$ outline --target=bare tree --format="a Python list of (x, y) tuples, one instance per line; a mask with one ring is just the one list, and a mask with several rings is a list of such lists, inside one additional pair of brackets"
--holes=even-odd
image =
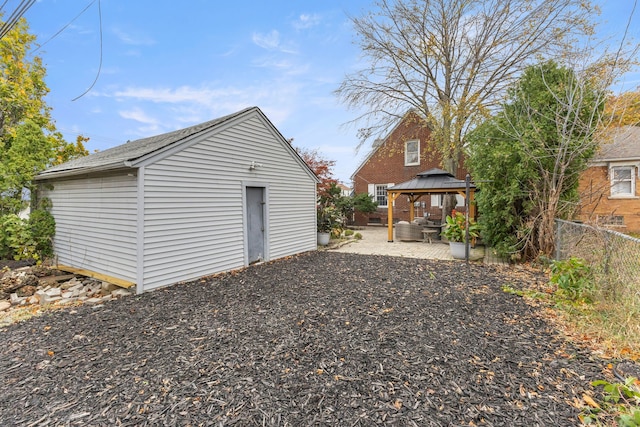
[(362, 70), (346, 76), (336, 93), (343, 103), (357, 109), (364, 108), (366, 112), (352, 121), (365, 124), (359, 131), (360, 146), (370, 137), (385, 131), (410, 108), (422, 117), (442, 155), (444, 168), (452, 173), (456, 172), (466, 133), (504, 99), (505, 90), (526, 66), (538, 61), (541, 57), (562, 53), (580, 37), (592, 31), (591, 16), (598, 11), (586, 0), (380, 0), (376, 5), (378, 10), (359, 18), (352, 18), (365, 64)]

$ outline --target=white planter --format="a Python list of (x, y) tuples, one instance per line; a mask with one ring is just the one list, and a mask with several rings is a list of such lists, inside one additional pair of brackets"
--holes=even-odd
[(451, 254), (454, 259), (465, 259), (465, 243), (463, 242), (455, 242), (449, 241), (450, 250)]
[(317, 235), (317, 241), (318, 245), (323, 246), (325, 246), (329, 244), (330, 237), (330, 233), (326, 233), (318, 232)]

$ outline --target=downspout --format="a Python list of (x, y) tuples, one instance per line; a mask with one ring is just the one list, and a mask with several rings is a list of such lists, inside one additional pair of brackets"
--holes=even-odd
[(393, 201), (392, 203), (393, 198), (393, 194), (392, 192), (388, 192), (387, 196), (388, 214), (388, 218), (387, 216), (388, 222), (388, 242), (393, 242)]
[(410, 222), (414, 222), (413, 221), (415, 218), (415, 199), (413, 194), (411, 194), (409, 198), (410, 205), (409, 210), (409, 216)]

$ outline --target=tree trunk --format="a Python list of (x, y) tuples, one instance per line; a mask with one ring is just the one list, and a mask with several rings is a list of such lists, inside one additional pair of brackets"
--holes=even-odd
[[(457, 203), (455, 194), (445, 194), (443, 198), (442, 219), (443, 224), (447, 215), (451, 215), (452, 210), (456, 207)], [(454, 159), (450, 158), (444, 158), (443, 161), (443, 166), (445, 170), (455, 176), (457, 171), (457, 163)]]

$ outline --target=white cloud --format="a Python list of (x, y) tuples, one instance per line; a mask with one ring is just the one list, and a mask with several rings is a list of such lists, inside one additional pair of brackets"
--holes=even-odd
[(273, 69), (284, 73), (289, 76), (293, 76), (305, 74), (309, 71), (310, 67), (308, 64), (297, 64), (289, 60), (285, 59), (280, 59), (269, 57), (267, 58), (260, 58), (252, 61), (253, 66), (263, 68)]
[[(163, 118), (156, 119), (138, 107), (120, 110), (119, 115), (126, 119), (134, 120), (145, 125), (161, 127), (166, 130), (175, 129), (208, 120), (252, 106), (259, 106), (276, 124), (285, 121), (295, 110), (299, 100), (301, 86), (285, 78), (262, 85), (235, 87), (216, 87), (204, 86), (198, 87), (184, 86), (173, 88), (130, 87), (108, 94), (100, 92), (99, 96), (115, 98), (119, 103), (126, 104), (135, 102), (136, 105), (147, 103), (158, 104), (154, 107), (148, 104), (148, 110), (154, 110), (154, 116)], [(136, 134), (144, 136), (152, 134), (146, 127), (144, 133), (141, 127)]]
[(277, 30), (273, 30), (270, 32), (265, 34), (259, 33), (254, 33), (252, 36), (252, 41), (258, 46), (264, 49), (271, 51), (278, 51), (289, 54), (298, 54), (296, 47), (291, 43), (283, 43), (280, 38), (280, 34)]
[(253, 42), (260, 47), (266, 49), (271, 50), (278, 49), (280, 44), (280, 36), (278, 30), (273, 30), (267, 34), (254, 33), (252, 37)]
[(297, 20), (293, 22), (293, 27), (297, 30), (307, 29), (315, 26), (319, 24), (321, 19), (320, 15), (314, 14), (301, 14)]
[(123, 90), (117, 91), (112, 95), (118, 98), (130, 98), (157, 103), (195, 103), (205, 105), (211, 105), (218, 98), (226, 98), (241, 95), (243, 91), (239, 89), (233, 88), (215, 89), (204, 87), (199, 88), (187, 86), (183, 86), (176, 88), (164, 88), (130, 87)]
[(139, 108), (134, 108), (130, 110), (123, 110), (118, 112), (121, 117), (139, 122), (148, 125), (157, 126), (160, 122), (155, 118), (150, 116), (141, 109)]
[(72, 24), (73, 25), (69, 25), (66, 29), (68, 31), (73, 31), (77, 33), (77, 34), (84, 35), (92, 34), (95, 32), (91, 29), (85, 27)]
[(111, 30), (121, 42), (128, 45), (141, 46), (146, 46), (155, 44), (155, 40), (148, 36), (139, 34), (133, 34), (126, 32), (119, 28), (115, 27)]

